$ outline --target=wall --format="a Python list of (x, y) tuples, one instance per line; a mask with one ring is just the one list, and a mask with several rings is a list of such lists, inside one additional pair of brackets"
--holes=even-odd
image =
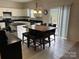
[[(39, 5), (41, 8), (46, 9), (48, 10), (52, 8), (55, 8), (59, 6), (63, 6), (63, 5), (71, 5), (72, 4), (72, 7), (71, 7), (70, 19), (69, 19), (69, 29), (68, 30), (69, 32), (68, 32), (68, 37), (70, 40), (75, 40), (76, 41), (76, 40), (79, 40), (79, 0), (41, 0), (39, 1)], [(25, 4), (25, 6), (26, 8), (35, 8), (35, 3), (34, 2), (30, 2)], [(48, 16), (43, 17), (47, 19), (48, 18)], [(48, 20), (44, 20), (44, 21), (48, 21)], [(47, 18), (46, 17), (47, 17)]]
[(75, 40), (79, 41), (79, 0), (74, 0), (72, 5), (70, 18), (69, 29), (69, 39)]
[(0, 8), (24, 8), (23, 3), (12, 2), (7, 0), (8, 1), (4, 0), (5, 1), (1, 0), (0, 1)]

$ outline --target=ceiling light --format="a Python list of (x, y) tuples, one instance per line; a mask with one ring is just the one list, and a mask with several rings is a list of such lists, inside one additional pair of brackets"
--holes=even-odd
[[(38, 1), (36, 0), (35, 1), (35, 3), (36, 7), (33, 12), (36, 18), (38, 17), (42, 17), (42, 11), (43, 10), (39, 9), (38, 5)], [(40, 16), (40, 14), (41, 14), (41, 15)]]

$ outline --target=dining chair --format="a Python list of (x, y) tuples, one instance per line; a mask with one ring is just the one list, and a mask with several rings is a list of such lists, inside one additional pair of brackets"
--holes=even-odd
[(25, 41), (24, 37), (28, 37), (29, 33), (30, 32), (26, 32), (22, 33), (22, 40), (24, 44), (26, 40)]
[[(30, 36), (30, 32), (25, 32), (23, 33), (22, 34), (22, 42), (27, 44), (28, 49), (30, 47), (30, 43), (32, 36)], [(26, 40), (25, 38), (26, 36)], [(26, 41), (26, 42), (25, 43), (25, 41)]]
[(16, 41), (16, 42), (9, 44), (2, 49), (1, 52), (1, 59), (22, 59), (22, 52), (21, 45), (21, 41)]
[[(44, 37), (43, 42), (43, 49), (45, 49), (45, 44), (49, 43), (49, 48), (51, 45), (51, 40), (50, 35), (54, 35), (54, 39), (53, 39), (55, 42), (55, 30), (57, 29), (53, 29), (49, 30), (45, 31), (46, 32), (42, 35), (44, 36), (43, 39)], [(49, 39), (44, 39), (47, 38)]]
[(0, 30), (0, 51), (1, 53), (1, 49), (7, 45), (8, 43), (8, 38), (5, 31), (4, 30)]
[(50, 35), (54, 35), (54, 42), (55, 40), (55, 35), (56, 29), (51, 29), (53, 30), (49, 30)]
[(56, 24), (51, 25), (53, 24), (49, 24), (49, 26), (56, 27)]
[[(44, 48), (42, 49), (45, 49), (45, 44), (48, 43), (49, 43), (49, 47), (50, 45), (50, 39), (48, 33), (49, 32), (44, 32), (32, 29), (28, 30), (30, 31), (30, 39), (34, 40), (33, 41), (34, 47), (34, 49), (35, 51), (37, 46), (36, 45), (38, 41), (38, 45)], [(44, 40), (47, 38), (48, 38), (48, 40)]]
[[(54, 42), (55, 40), (55, 35), (56, 29), (55, 29), (52, 31), (50, 32), (54, 34), (51, 35), (54, 35)], [(56, 27), (56, 24), (51, 25), (53, 24), (49, 24), (49, 26), (54, 27)]]
[[(36, 49), (37, 46), (35, 45), (41, 46), (41, 39), (42, 35), (41, 37), (41, 32), (33, 29), (29, 29), (29, 38), (32, 39), (33, 43), (32, 41), (34, 48), (35, 51)], [(31, 44), (31, 43), (30, 42), (30, 44)]]
[(56, 27), (56, 24), (51, 25), (54, 27)]

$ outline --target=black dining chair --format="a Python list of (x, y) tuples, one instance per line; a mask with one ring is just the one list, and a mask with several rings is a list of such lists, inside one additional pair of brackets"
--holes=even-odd
[(53, 29), (46, 31), (44, 34), (44, 38), (48, 38), (49, 39), (44, 39), (43, 45), (44, 44), (43, 48), (45, 48), (45, 44), (48, 43), (49, 43), (49, 48), (51, 45), (51, 40), (50, 35), (54, 35), (54, 39), (53, 39), (55, 42), (55, 30), (57, 29)]
[(26, 40), (25, 41), (24, 37), (28, 37), (29, 33), (30, 32), (26, 32), (22, 33), (22, 40), (24, 44)]
[(54, 42), (55, 40), (55, 35), (56, 29), (51, 29), (53, 30), (49, 30), (50, 35), (54, 35)]
[(53, 24), (49, 24), (49, 26), (56, 27), (56, 24), (51, 25)]
[(1, 53), (1, 49), (7, 45), (8, 43), (8, 38), (5, 31), (4, 30), (0, 30), (0, 51)]
[[(29, 40), (30, 38), (31, 39), (34, 47), (34, 49), (35, 51), (37, 46), (35, 45), (41, 46), (41, 39), (42, 35), (41, 37), (41, 32), (33, 29), (29, 29)], [(29, 43), (30, 40), (28, 42)], [(31, 44), (31, 43), (30, 42), (30, 44)], [(30, 46), (31, 45), (29, 45), (29, 46)]]
[(54, 27), (56, 27), (56, 24), (51, 25)]
[(1, 54), (1, 59), (22, 59), (22, 52), (21, 45), (21, 41), (19, 41), (9, 44), (3, 48), (2, 47)]
[(48, 32), (44, 32), (36, 30), (31, 29), (29, 30), (30, 32), (30, 37), (33, 41), (35, 51), (37, 46), (36, 45), (38, 41), (39, 46), (43, 46), (43, 49), (45, 49), (45, 44), (48, 43), (49, 43), (49, 47), (50, 45), (50, 39), (47, 40), (49, 41), (45, 40), (45, 38), (49, 38)]
[[(55, 28), (52, 32), (51, 30), (52, 35), (54, 35), (54, 42), (55, 40), (55, 34), (56, 30)], [(53, 24), (49, 24), (49, 26), (56, 27), (56, 24), (51, 25)]]

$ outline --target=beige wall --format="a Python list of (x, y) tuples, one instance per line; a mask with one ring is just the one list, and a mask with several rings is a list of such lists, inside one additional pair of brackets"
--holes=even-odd
[(70, 20), (69, 27), (69, 38), (73, 40), (78, 40), (79, 42), (79, 0), (74, 0), (72, 5), (71, 12)]
[[(41, 8), (49, 10), (49, 9), (54, 8), (59, 6), (68, 5), (72, 5), (71, 10), (70, 18), (69, 23), (69, 29), (68, 36), (69, 34), (68, 38), (72, 40), (78, 40), (79, 42), (79, 0), (41, 0), (40, 2), (39, 0), (39, 5)], [(35, 8), (35, 3), (33, 2), (28, 2), (30, 3), (26, 3), (25, 6), (27, 8)], [(45, 19), (47, 17), (48, 19), (48, 16), (45, 16)], [(45, 21), (47, 21), (46, 19)]]
[(4, 0), (6, 1), (0, 0), (0, 8), (24, 8), (23, 3), (20, 3), (8, 1)]

